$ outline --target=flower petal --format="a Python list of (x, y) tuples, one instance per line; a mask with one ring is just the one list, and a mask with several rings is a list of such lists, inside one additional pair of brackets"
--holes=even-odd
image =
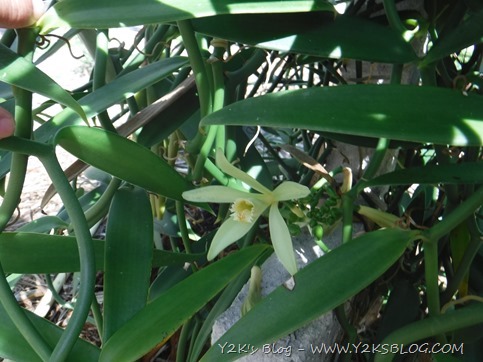
[(225, 173), (245, 183), (255, 190), (260, 192), (264, 194), (270, 194), (273, 192), (246, 173), (232, 165), (226, 158), (223, 153), (222, 149), (217, 149), (216, 154), (216, 163), (219, 168)]
[(273, 192), (274, 198), (278, 201), (283, 201), (302, 198), (307, 196), (310, 194), (310, 190), (306, 186), (290, 181), (285, 181), (278, 185)]
[(229, 203), (233, 202), (237, 199), (242, 198), (248, 198), (251, 196), (250, 193), (234, 189), (229, 187), (223, 186), (208, 186), (204, 187), (201, 187), (197, 189), (186, 191), (182, 193), (183, 198), (188, 201), (195, 202), (208, 202), (225, 203)]
[(211, 244), (208, 252), (207, 259), (210, 260), (214, 259), (221, 251), (242, 237), (250, 230), (254, 223), (241, 222), (233, 220), (230, 216), (221, 226), (217, 232)]
[(210, 246), (207, 257), (208, 260), (212, 260), (225, 248), (245, 235), (250, 229), (263, 212), (268, 208), (268, 204), (259, 200), (251, 200), (255, 206), (254, 212), (252, 218), (253, 221), (249, 223), (234, 220), (233, 217), (229, 217), (221, 226), (217, 232)]
[(271, 204), (269, 215), (269, 224), (270, 234), (275, 253), (282, 264), (289, 273), (293, 276), (297, 271), (297, 266), (291, 237), (287, 226), (279, 211), (277, 203)]

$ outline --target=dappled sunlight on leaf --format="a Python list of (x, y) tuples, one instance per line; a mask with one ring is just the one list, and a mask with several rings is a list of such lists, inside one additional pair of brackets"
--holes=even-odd
[(238, 102), (210, 115), (203, 120), (203, 124), (255, 125), (275, 127), (289, 127), (346, 134), (425, 143), (460, 146), (478, 146), (482, 145), (483, 125), (483, 109), (480, 96), (469, 94), (465, 96), (457, 91), (439, 88), (389, 85), (351, 85), (353, 86), (316, 88), (279, 92)]
[(318, 0), (291, 0), (282, 2), (273, 0), (257, 1), (246, 1), (208, 0), (201, 1), (197, 0), (167, 0), (163, 1), (157, 0), (143, 0), (135, 2), (127, 0), (118, 0), (114, 8), (110, 0), (71, 0), (66, 2), (59, 2), (53, 7), (38, 21), (37, 25), (41, 27), (43, 32), (47, 32), (57, 27), (68, 26), (76, 28), (101, 28), (138, 25), (182, 20), (190, 18), (204, 17), (222, 14), (265, 13), (269, 12), (280, 13), (291, 13), (324, 10), (334, 12), (334, 8), (329, 2)]

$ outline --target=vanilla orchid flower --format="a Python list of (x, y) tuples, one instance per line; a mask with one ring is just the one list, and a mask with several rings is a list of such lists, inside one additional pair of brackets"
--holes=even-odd
[(275, 253), (282, 264), (291, 275), (297, 273), (297, 267), (291, 237), (287, 226), (278, 208), (278, 202), (301, 198), (308, 196), (310, 191), (307, 187), (294, 182), (288, 181), (283, 182), (272, 191), (244, 172), (229, 163), (219, 148), (216, 153), (216, 164), (225, 173), (249, 186), (258, 193), (240, 190), (225, 186), (208, 186), (193, 190), (187, 191), (182, 194), (183, 198), (192, 202), (203, 202), (232, 203), (230, 209), (231, 215), (221, 226), (214, 237), (207, 255), (207, 260), (212, 260), (225, 248), (245, 235), (264, 212), (269, 208), (269, 229)]

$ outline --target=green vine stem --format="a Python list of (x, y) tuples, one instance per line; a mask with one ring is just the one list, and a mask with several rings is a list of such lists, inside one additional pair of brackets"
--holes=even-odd
[[(0, 207), (0, 230), (3, 231), (11, 218), (19, 203), (25, 179), (27, 169), (28, 155), (14, 152), (12, 155), (9, 180), (7, 186), (4, 199)], [(16, 115), (17, 125), (21, 124), (22, 114), (24, 112), (18, 112), (16, 109)], [(15, 93), (18, 98), (16, 99), (22, 99), (24, 95), (29, 96), (23, 91), (16, 91)]]
[[(193, 28), (190, 20), (181, 20), (177, 24), (185, 47), (188, 53), (191, 67), (193, 71), (196, 85), (197, 86), (200, 106), (200, 113), (201, 119), (212, 112), (213, 101), (212, 96), (212, 81), (208, 74), (208, 70), (206, 66)], [(186, 145), (186, 149), (190, 154), (198, 156), (199, 153), (204, 143), (205, 136), (209, 129), (207, 126), (206, 129), (199, 129), (194, 138)], [(201, 177), (200, 171), (204, 165), (203, 159), (203, 155), (201, 160), (197, 159), (195, 168), (196, 172), (192, 175), (193, 180), (199, 181)]]
[(5, 277), (5, 273), (0, 263), (0, 301), (8, 315), (21, 334), (37, 354), (43, 361), (48, 361), (51, 354), (51, 349), (36, 329), (21, 307), (19, 305), (11, 290), (9, 285)]
[(102, 336), (104, 335), (103, 332), (104, 323), (103, 321), (103, 317), (100, 305), (94, 293), (93, 299), (92, 297), (93, 301), (91, 307), (92, 312), (99, 337), (101, 339), (101, 343), (103, 343)]
[[(0, 301), (11, 319), (20, 332), (44, 362), (50, 359), (51, 349), (40, 335), (17, 302), (11, 291), (0, 263)], [(0, 140), (0, 148), (20, 154), (24, 155), (33, 154), (37, 156), (47, 155), (53, 149), (46, 145), (22, 138), (13, 136), (5, 139)]]
[(0, 140), (0, 148), (8, 151), (15, 152), (20, 154), (29, 155), (40, 157), (48, 155), (52, 151), (52, 147), (48, 145), (38, 142), (14, 136), (13, 136)]
[[(94, 226), (101, 218), (105, 216), (109, 208), (110, 203), (115, 193), (123, 181), (119, 179), (114, 177), (110, 181), (105, 191), (103, 192), (98, 201), (85, 212), (85, 217), (87, 221), (89, 227)], [(71, 229), (71, 226), (68, 227)]]
[[(10, 177), (2, 204), (0, 207), (0, 230), (3, 230), (11, 218), (19, 202), (25, 178), (27, 167), (28, 155), (13, 152), (10, 170)], [(15, 98), (15, 119), (16, 123), (15, 132), (15, 136), (21, 138), (30, 139), (32, 134), (33, 125), (32, 116), (32, 96), (31, 92), (13, 86), (13, 91)], [(18, 49), (18, 54), (27, 60), (32, 61), (37, 34), (31, 29), (18, 29), (19, 40)]]
[(14, 29), (6, 29), (1, 38), (0, 39), (0, 43), (1, 43), (6, 46), (9, 47), (12, 45), (15, 40), (17, 36)]
[[(34, 350), (43, 361), (47, 361), (50, 357), (51, 353), (51, 348), (38, 332), (17, 302), (11, 291), (8, 283), (5, 277), (5, 273), (0, 262), (0, 300), (6, 312), (21, 334), (29, 343)], [(3, 231), (18, 205), (24, 182), (26, 173), (28, 158), (28, 152), (16, 152), (18, 150), (12, 150), (13, 152), (10, 170), (10, 177), (2, 204), (0, 207), (0, 231)], [(14, 97), (16, 102), (15, 109), (15, 113), (16, 125), (15, 136), (2, 141), (2, 143), (10, 143), (14, 140), (26, 140), (31, 138), (32, 130), (32, 94), (28, 91), (13, 86)], [(26, 60), (32, 61), (33, 55), (33, 50), (35, 45), (36, 33), (31, 29), (21, 29), (18, 31), (19, 37), (18, 54), (25, 57)]]
[(461, 284), (463, 280), (469, 271), (472, 263), (475, 257), (483, 244), (483, 241), (481, 237), (477, 226), (475, 220), (470, 220), (466, 222), (468, 222), (471, 236), (471, 238), (459, 266), (454, 275), (448, 282), (447, 288), (443, 293), (441, 299), (441, 303), (444, 304), (448, 303), (452, 297), (456, 292)]
[(267, 54), (266, 50), (260, 49), (256, 49), (254, 53), (246, 62), (242, 67), (235, 71), (227, 72), (227, 76), (229, 80), (229, 86), (232, 88), (238, 85), (246, 80), (249, 76), (257, 71), (257, 69), (261, 67), (266, 60)]
[[(442, 334), (483, 323), (483, 303), (474, 303), (476, 304), (450, 312), (411, 323), (393, 332), (382, 341), (380, 345), (405, 345), (428, 338), (435, 335)], [(392, 353), (378, 353), (375, 357), (375, 362), (389, 362), (395, 357)]]
[(369, 180), (373, 178), (379, 169), (384, 158), (386, 154), (390, 141), (386, 138), (379, 138), (376, 148), (372, 157), (363, 175), (362, 180)]
[[(165, 43), (164, 39), (168, 31), (171, 27), (171, 25), (164, 24), (166, 25), (159, 25), (156, 30), (149, 39), (145, 39), (146, 43), (143, 53), (140, 53), (137, 47), (140, 41), (137, 42), (135, 47), (133, 47), (131, 53), (123, 65), (124, 66), (123, 70), (119, 74), (119, 76), (126, 74), (139, 67), (146, 58), (150, 56), (156, 47)], [(134, 52), (135, 49), (139, 52)]]
[(408, 30), (406, 28), (403, 23), (402, 23), (397, 10), (396, 5), (394, 0), (383, 0), (383, 3), (386, 14), (386, 16), (391, 27), (401, 35), (401, 37), (405, 38), (405, 34)]
[[(223, 67), (223, 56), (225, 52), (225, 49), (228, 45), (226, 41), (221, 41), (220, 45), (220, 40), (217, 39), (212, 41), (212, 43), (215, 47), (214, 53), (213, 55), (215, 58), (214, 62), (211, 64), (212, 68), (214, 89), (213, 106), (213, 112), (223, 108), (225, 103), (225, 96), (226, 92), (225, 87), (225, 81)], [(217, 131), (216, 139), (216, 143), (215, 148), (221, 148), (225, 152), (226, 139), (226, 135), (225, 126), (218, 126)]]
[(196, 83), (198, 90), (200, 102), (201, 118), (202, 118), (211, 113), (212, 105), (212, 97), (208, 77), (205, 66), (191, 22), (188, 20), (178, 21), (178, 27), (190, 59), (190, 64), (194, 74)]
[(430, 240), (424, 243), (424, 263), (425, 269), (426, 291), (426, 295), (429, 313), (429, 316), (436, 316), (440, 314), (440, 302), (438, 278), (439, 273), (438, 252), (438, 240)]
[(231, 181), (231, 179), (226, 176), (210, 159), (207, 159), (205, 163), (205, 168), (221, 185), (225, 185), (225, 186), (229, 184), (235, 185), (236, 183)]
[[(352, 239), (352, 231), (353, 227), (352, 225), (353, 219), (352, 215), (353, 211), (353, 203), (356, 198), (358, 193), (364, 189), (361, 186), (367, 181), (373, 178), (379, 169), (386, 155), (389, 146), (390, 140), (386, 138), (380, 138), (374, 152), (361, 180), (348, 192), (342, 195), (342, 209), (343, 215), (342, 219), (343, 223), (342, 236), (342, 242), (346, 243)], [(397, 75), (400, 68), (395, 66), (392, 74), (397, 76), (392, 78), (394, 81), (398, 81)]]
[[(105, 85), (106, 81), (106, 74), (109, 58), (108, 50), (109, 41), (108, 34), (108, 30), (102, 29), (97, 31), (96, 41), (95, 60), (95, 64), (93, 72), (93, 90), (100, 88)], [(98, 119), (104, 129), (112, 132), (117, 133), (115, 128), (112, 123), (106, 110), (98, 114)]]
[(77, 302), (71, 318), (66, 328), (53, 351), (50, 361), (54, 362), (66, 360), (72, 348), (76, 342), (81, 332), (88, 315), (91, 306), (94, 293), (96, 271), (95, 267), (94, 250), (90, 232), (82, 209), (75, 194), (70, 185), (53, 151), (47, 155), (39, 157), (49, 175), (61, 199), (73, 225), (78, 245), (79, 256), (81, 268), (80, 275), (81, 280)]
[[(362, 178), (362, 180), (369, 180), (373, 178), (379, 170), (382, 163), (387, 153), (388, 147), (389, 149), (390, 140), (386, 138), (380, 138), (377, 145), (373, 155), (371, 158)], [(392, 69), (391, 78), (391, 84), (400, 84), (402, 76), (403, 68), (402, 64), (394, 64)], [(395, 7), (393, 0), (388, 0), (384, 1), (384, 6), (386, 6), (386, 3), (390, 3)], [(395, 15), (398, 20), (397, 10)]]
[(437, 240), (446, 235), (452, 230), (469, 217), (483, 204), (483, 187), (480, 187), (466, 200), (458, 206), (440, 222), (429, 229), (423, 232), (423, 236), (428, 240)]
[(357, 188), (353, 188), (348, 192), (342, 195), (341, 199), (342, 201), (342, 244), (346, 243), (352, 240), (353, 222), (353, 207), (355, 198), (354, 191)]
[[(55, 301), (64, 308), (72, 309), (75, 307), (62, 298), (62, 297), (56, 289), (54, 280), (52, 280), (52, 278), (50, 274), (45, 274), (44, 276), (48, 287)], [(63, 275), (68, 275), (65, 273), (63, 273)], [(60, 275), (59, 273), (58, 276)]]
[(427, 295), (429, 312), (430, 316), (437, 316), (440, 312), (440, 302), (438, 282), (438, 272), (439, 268), (438, 259), (438, 241), (444, 236), (469, 217), (480, 207), (483, 202), (483, 187), (480, 187), (473, 195), (457, 207), (440, 222), (428, 230), (422, 233), (423, 240), (425, 240), (424, 245), (425, 273), (427, 289)]
[[(213, 79), (213, 86), (214, 90), (213, 99), (213, 106), (211, 111), (215, 111), (223, 108), (225, 97), (225, 88), (223, 72), (223, 65), (221, 60), (225, 51), (224, 42), (214, 40), (215, 48), (209, 66), (211, 66), (211, 72)], [(211, 126), (208, 131), (207, 137), (204, 141), (197, 159), (193, 172), (193, 179), (197, 180), (201, 179), (203, 170), (205, 169), (205, 164), (208, 157), (216, 140), (216, 146), (225, 149), (224, 126)]]
[(207, 160), (210, 153), (218, 131), (218, 127), (222, 126), (210, 126), (206, 137), (201, 148), (197, 158), (193, 172), (193, 176), (192, 176), (194, 180), (200, 180)]
[(180, 201), (176, 201), (176, 212), (178, 220), (178, 225), (180, 230), (181, 236), (185, 250), (186, 253), (190, 254), (191, 252), (191, 248), (190, 241), (186, 224), (186, 221), (184, 207), (184, 203)]

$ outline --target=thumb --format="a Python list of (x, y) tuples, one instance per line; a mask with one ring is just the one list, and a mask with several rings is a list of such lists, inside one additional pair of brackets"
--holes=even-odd
[(26, 27), (33, 24), (45, 11), (45, 6), (42, 0), (0, 0), (0, 27), (9, 28), (19, 28)]

